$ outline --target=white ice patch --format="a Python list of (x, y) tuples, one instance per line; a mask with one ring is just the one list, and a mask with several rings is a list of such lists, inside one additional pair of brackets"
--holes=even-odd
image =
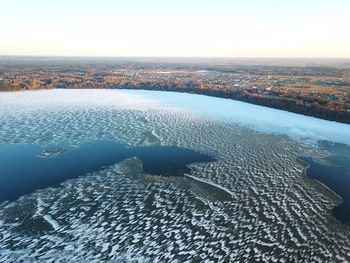
[(189, 111), (212, 118), (221, 119), (248, 127), (261, 132), (285, 135), (299, 139), (315, 141), (322, 140), (350, 144), (350, 125), (324, 120), (299, 114), (251, 104), (238, 101), (207, 96), (173, 92), (150, 91), (138, 90), (58, 90), (25, 91), (23, 92), (9, 92), (0, 94), (0, 116), (9, 111), (34, 110), (38, 108), (47, 108), (57, 106), (62, 107), (66, 106), (73, 107), (111, 107), (121, 109), (147, 110), (154, 109), (172, 110), (176, 109)]
[(72, 90), (56, 89), (54, 90), (24, 91), (22, 92), (8, 92), (0, 94), (0, 108), (10, 109), (14, 107), (19, 106), (34, 108), (57, 106), (105, 106), (118, 107), (118, 109), (128, 108), (139, 109), (139, 110), (156, 107), (157, 105), (156, 101), (150, 98), (147, 98), (142, 95), (140, 96), (136, 94), (129, 94), (125, 92), (117, 90)]
[(37, 209), (33, 217), (40, 216), (41, 216), (44, 209), (44, 203), (40, 197), (37, 198), (37, 203), (36, 205)]
[(53, 219), (50, 215), (46, 215), (42, 217), (53, 227), (54, 231), (55, 230), (59, 229), (59, 225), (57, 221)]
[(187, 177), (191, 178), (200, 182), (205, 183), (212, 186), (216, 187), (224, 191), (230, 195), (233, 196), (235, 196), (235, 194), (229, 190), (217, 184), (203, 180), (199, 178), (186, 174)]
[(289, 112), (228, 99), (218, 98), (208, 96), (183, 93), (151, 91), (138, 91), (130, 90), (126, 93), (142, 96), (145, 99), (149, 99), (156, 100), (160, 104), (187, 109), (200, 114), (216, 118), (219, 118), (235, 122), (262, 132), (272, 133), (276, 134), (287, 135), (293, 138), (303, 139), (316, 141), (321, 140), (350, 144), (350, 125), (340, 123)]

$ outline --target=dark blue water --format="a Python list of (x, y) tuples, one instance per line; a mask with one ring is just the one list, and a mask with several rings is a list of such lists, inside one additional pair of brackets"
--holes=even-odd
[(74, 150), (49, 158), (42, 158), (37, 156), (45, 149), (37, 145), (0, 145), (0, 201), (8, 200), (12, 201), (23, 195), (34, 192), (36, 189), (40, 189), (48, 187), (56, 187), (65, 180), (87, 174), (87, 173), (99, 170), (103, 167), (111, 165), (133, 156), (139, 157), (143, 163), (144, 172), (151, 174), (167, 176), (181, 176), (185, 173), (191, 172), (187, 165), (197, 162), (205, 162), (216, 161), (213, 157), (205, 155), (193, 150), (181, 148), (173, 146), (169, 147), (160, 146), (138, 147), (131, 148), (123, 144), (112, 141), (96, 141), (96, 142), (82, 146)]
[(343, 201), (340, 205), (334, 208), (332, 212), (335, 217), (346, 225), (350, 225), (350, 147), (342, 144), (332, 144), (323, 142), (321, 147), (333, 153), (334, 155), (330, 157), (326, 158), (328, 164), (319, 163), (314, 161), (311, 157), (301, 157), (300, 159), (308, 163), (310, 166), (307, 170), (307, 176), (308, 176), (318, 181), (323, 183), (340, 196), (342, 197)]

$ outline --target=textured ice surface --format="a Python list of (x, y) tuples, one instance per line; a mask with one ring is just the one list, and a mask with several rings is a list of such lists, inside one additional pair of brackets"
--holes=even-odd
[(295, 138), (311, 140), (324, 140), (343, 143), (350, 144), (350, 125), (324, 120), (299, 114), (278, 110), (272, 108), (249, 104), (243, 102), (200, 95), (196, 95), (184, 93), (177, 93), (175, 97), (173, 92), (135, 91), (128, 91), (128, 94), (133, 94), (142, 95), (146, 98), (150, 99), (156, 97), (158, 101), (167, 105), (178, 106), (184, 109), (189, 109), (195, 112), (216, 118), (227, 119), (250, 127), (250, 128), (265, 132), (280, 134), (285, 134)]
[[(232, 119), (230, 114), (221, 115), (217, 107), (223, 100), (213, 98), (213, 110), (219, 113), (210, 114), (210, 109), (204, 112), (206, 97), (171, 93), (171, 103), (169, 95), (159, 92), (129, 92), (109, 90), (55, 90), (51, 91), (25, 92), (0, 94), (0, 143), (28, 143), (46, 146), (48, 155), (53, 159), (58, 151), (49, 149), (68, 149), (99, 139), (119, 140), (131, 145), (177, 145), (215, 155), (219, 161), (192, 165), (191, 178), (167, 178), (148, 175), (143, 172), (141, 160), (130, 158), (82, 177), (66, 181), (58, 188), (43, 189), (12, 202), (0, 203), (0, 262), (101, 262), (101, 260), (155, 262), (207, 261), (218, 262), (256, 261), (277, 262), (344, 262), (350, 259), (350, 229), (334, 219), (329, 211), (341, 201), (324, 187), (304, 177), (305, 167), (296, 158), (300, 155), (307, 155), (321, 158), (328, 154), (284, 136), (259, 132), (246, 128), (240, 124), (255, 125), (246, 113), (252, 106), (251, 113), (257, 110), (251, 105), (224, 105), (222, 110), (232, 110)], [(348, 142), (347, 126), (329, 122), (328, 128), (315, 133), (322, 121), (306, 117), (305, 122), (310, 123), (308, 137), (328, 139), (333, 123), (339, 132), (333, 138), (339, 141)], [(291, 127), (290, 113), (272, 113), (276, 110), (269, 110), (275, 121), (267, 131), (295, 136), (288, 129), (273, 131), (272, 127), (280, 127), (279, 116), (288, 122), (285, 126)], [(193, 96), (196, 105), (190, 105), (187, 96)], [(292, 113), (296, 127), (297, 117), (304, 118)], [(303, 125), (295, 129), (307, 129)]]

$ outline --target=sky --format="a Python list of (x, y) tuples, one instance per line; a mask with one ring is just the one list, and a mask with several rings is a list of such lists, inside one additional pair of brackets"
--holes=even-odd
[(312, 57), (350, 58), (350, 0), (194, 0), (0, 0), (0, 55), (89, 56), (144, 57)]

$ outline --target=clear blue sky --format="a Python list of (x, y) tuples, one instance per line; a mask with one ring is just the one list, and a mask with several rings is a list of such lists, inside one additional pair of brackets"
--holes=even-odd
[(0, 0), (0, 54), (35, 55), (142, 56), (182, 56), (257, 57), (350, 57), (350, 0), (345, 0), (242, 0), (218, 0), (212, 1), (186, 0), (147, 0), (39, 0)]

